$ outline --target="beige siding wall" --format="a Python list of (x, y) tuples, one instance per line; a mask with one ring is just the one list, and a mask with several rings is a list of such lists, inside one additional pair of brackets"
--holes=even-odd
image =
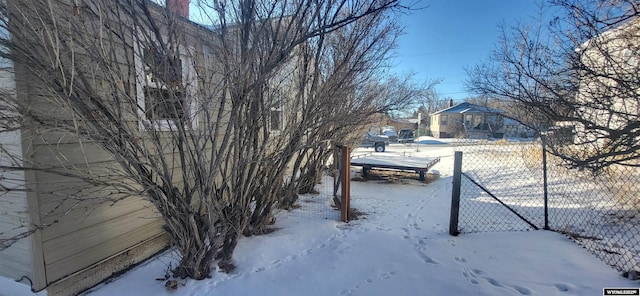
[(440, 114), (433, 114), (435, 115), (431, 115), (430, 120), (431, 120), (430, 125), (430, 130), (432, 134), (433, 137), (435, 137), (439, 138), (440, 132)]
[[(96, 187), (73, 178), (42, 172), (36, 172), (34, 181), (38, 189), (38, 202), (40, 209), (40, 221), (45, 226), (41, 232), (41, 246), (44, 259), (47, 283), (51, 283), (73, 273), (88, 267), (162, 233), (162, 223), (151, 204), (141, 196), (124, 197), (116, 191)], [(123, 176), (118, 177), (118, 166), (109, 154), (96, 145), (84, 143), (81, 150), (79, 143), (69, 143), (53, 146), (35, 140), (30, 153), (36, 163), (47, 163), (57, 166), (63, 159), (65, 164), (75, 164), (74, 170), (82, 172), (89, 172), (98, 178), (102, 175), (111, 172), (111, 177), (122, 178), (121, 182), (128, 182)]]
[[(434, 137), (442, 138), (451, 137), (455, 137), (457, 132), (456, 128), (458, 128), (462, 122), (462, 114), (450, 113), (440, 113), (431, 116), (431, 124), (430, 129)], [(442, 118), (446, 116), (446, 120)], [(446, 124), (442, 124), (446, 122)]]
[[(30, 208), (40, 214), (33, 218), (43, 227), (35, 238), (33, 257), (39, 257), (44, 262), (43, 266), (35, 272), (34, 289), (39, 290), (66, 277), (100, 264), (118, 254), (126, 254), (129, 249), (142, 243), (156, 238), (163, 233), (162, 222), (151, 203), (142, 196), (123, 196), (114, 190), (104, 189), (78, 179), (39, 171), (29, 173), (28, 187), (35, 189), (33, 203), (38, 208)], [(25, 153), (32, 164), (50, 166), (57, 170), (74, 174), (82, 173), (99, 179), (107, 175), (113, 178), (113, 183), (130, 183), (121, 173), (119, 165), (109, 153), (90, 141), (81, 141), (73, 135), (60, 133), (38, 126), (33, 128), (32, 136), (23, 136), (23, 142), (27, 143)], [(20, 100), (31, 103), (32, 108), (40, 111), (47, 110), (60, 117), (68, 113), (62, 110), (54, 110), (54, 104), (48, 99), (31, 95), (25, 90), (34, 88), (33, 81), (25, 71), (17, 73), (18, 95)], [(30, 262), (21, 262), (14, 265), (31, 266)], [(5, 208), (0, 205), (0, 211)]]
[[(25, 174), (21, 171), (0, 171), (0, 185), (7, 190), (0, 190), (0, 238), (9, 238), (29, 231), (30, 220), (25, 189)], [(19, 280), (22, 276), (33, 278), (31, 252), (31, 241), (26, 237), (15, 242), (8, 248), (0, 251), (0, 275)], [(7, 166), (21, 165), (22, 153), (21, 136), (20, 131), (0, 131), (0, 165)], [(3, 95), (12, 95), (15, 91), (15, 82), (11, 67), (0, 68), (0, 90), (4, 91)]]
[[(29, 196), (34, 195), (33, 202), (38, 207), (30, 209), (40, 214), (31, 218), (45, 227), (34, 237), (33, 256), (42, 260), (44, 267), (35, 271), (37, 280), (34, 289), (41, 289), (52, 283), (71, 282), (66, 277), (101, 263), (115, 255), (125, 253), (131, 248), (143, 242), (156, 238), (163, 233), (162, 222), (151, 203), (147, 201), (141, 196), (131, 196), (124, 198), (110, 190), (105, 190), (77, 179), (39, 171), (28, 173), (29, 184), (38, 190)], [(39, 127), (33, 127), (33, 137), (23, 137), (25, 153), (34, 164), (45, 164), (67, 169), (71, 173), (82, 172), (92, 176), (99, 176), (105, 173), (119, 173), (120, 167), (110, 154), (95, 144), (87, 141), (82, 142), (76, 137)], [(60, 119), (67, 119), (67, 112), (54, 108), (56, 103), (44, 98), (30, 95), (27, 90), (34, 88), (33, 81), (24, 70), (18, 77), (19, 100), (29, 102), (34, 110), (45, 111), (56, 116)], [(174, 183), (182, 182), (179, 162), (171, 162), (176, 169)], [(112, 83), (105, 78), (97, 76), (93, 82), (100, 91), (100, 83), (108, 84)], [(129, 85), (135, 94), (135, 85), (131, 76), (123, 80), (125, 90)], [(129, 112), (127, 118), (135, 127), (138, 123), (135, 114)], [(139, 130), (140, 141), (145, 141), (146, 130)], [(220, 97), (214, 93), (211, 105), (217, 110), (215, 98)], [(130, 72), (130, 65), (123, 65), (123, 73)], [(129, 182), (122, 175), (115, 179), (121, 182)], [(221, 117), (224, 122), (229, 121), (226, 111)], [(217, 118), (218, 113), (214, 112), (213, 118)], [(5, 208), (0, 203), (0, 212)], [(27, 209), (26, 201), (22, 208)], [(120, 199), (114, 204), (114, 198)]]
[[(25, 191), (19, 191), (24, 188), (25, 180), (24, 172), (16, 171), (11, 172), (3, 171), (0, 186), (9, 188), (8, 192), (4, 190), (0, 192), (0, 234), (0, 238), (9, 238), (29, 231), (30, 221), (26, 195)], [(0, 275), (18, 279), (24, 276), (32, 277), (31, 243), (28, 237), (19, 240), (13, 244), (7, 249), (0, 251)], [(7, 133), (0, 133), (0, 144), (3, 148), (0, 154), (0, 165), (10, 165), (15, 161), (7, 154), (21, 155), (20, 135), (19, 131)]]

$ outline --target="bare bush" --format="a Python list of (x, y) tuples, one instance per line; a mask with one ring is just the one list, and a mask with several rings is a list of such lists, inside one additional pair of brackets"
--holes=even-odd
[[(510, 114), (523, 123), (550, 137), (545, 137), (553, 154), (561, 157), (573, 167), (587, 168), (596, 171), (613, 164), (635, 166), (640, 155), (638, 151), (638, 114), (640, 81), (638, 60), (640, 51), (638, 18), (640, 9), (635, 1), (621, 0), (612, 1), (592, 0), (557, 0), (541, 7), (541, 14), (538, 22), (503, 28), (501, 41), (487, 62), (467, 70), (470, 76), (468, 85), (472, 91), (508, 102), (514, 110)], [(567, 144), (577, 144), (581, 149), (576, 149)]]
[[(131, 196), (143, 196), (153, 204), (182, 259), (173, 276), (200, 279), (210, 276), (210, 264), (217, 259), (222, 270), (233, 269), (232, 255), (239, 236), (265, 233), (273, 222), (275, 206), (292, 205), (291, 194), (311, 189), (328, 157), (328, 141), (341, 141), (354, 127), (366, 123), (369, 115), (387, 111), (403, 103), (407, 96), (395, 92), (394, 88), (403, 87), (399, 81), (378, 82), (380, 69), (398, 33), (397, 25), (388, 16), (392, 10), (400, 7), (397, 1), (298, 1), (294, 2), (232, 1), (197, 1), (200, 11), (199, 18), (210, 21), (210, 26), (195, 24), (147, 0), (105, 1), (50, 1), (28, 0), (2, 3), (2, 28), (9, 33), (0, 37), (0, 55), (14, 64), (17, 91), (1, 96), (2, 114), (0, 119), (4, 132), (20, 129), (50, 153), (42, 159), (25, 158), (1, 168), (5, 171), (37, 171), (65, 177), (65, 184), (74, 183), (75, 187), (62, 186), (45, 194), (60, 198), (60, 205), (52, 209), (51, 215), (61, 216), (81, 206), (89, 208), (96, 202), (115, 203)], [(2, 238), (7, 245), (21, 237)], [(62, 149), (61, 145), (80, 147), (73, 151)], [(31, 225), (35, 230), (47, 225)]]

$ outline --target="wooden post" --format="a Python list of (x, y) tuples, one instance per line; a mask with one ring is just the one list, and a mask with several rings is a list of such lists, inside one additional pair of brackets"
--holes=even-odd
[(454, 160), (454, 171), (453, 178), (452, 191), (451, 210), (450, 219), (449, 234), (456, 237), (459, 233), (458, 227), (459, 211), (460, 197), (461, 181), (462, 155), (462, 151), (455, 151)]
[(340, 162), (341, 161), (341, 190), (341, 220), (344, 222), (348, 222), (350, 217), (349, 218), (350, 200), (350, 148), (346, 146), (342, 147)]

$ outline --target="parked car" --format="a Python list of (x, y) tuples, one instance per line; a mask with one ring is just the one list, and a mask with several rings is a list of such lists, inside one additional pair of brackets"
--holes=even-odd
[(385, 135), (377, 135), (373, 133), (369, 132), (367, 132), (364, 136), (363, 140), (360, 145), (360, 147), (370, 147), (374, 148), (376, 152), (384, 152), (386, 149), (386, 147), (389, 143), (389, 137)]
[(389, 137), (389, 142), (396, 143), (398, 142), (398, 136), (397, 132), (393, 129), (387, 129), (383, 131), (383, 134)]
[(403, 143), (409, 143), (414, 142), (414, 134), (413, 130), (409, 129), (401, 129), (398, 134), (398, 142)]

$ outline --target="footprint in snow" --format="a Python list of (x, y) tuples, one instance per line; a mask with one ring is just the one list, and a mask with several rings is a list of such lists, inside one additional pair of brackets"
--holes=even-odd
[(348, 289), (350, 290), (345, 289), (340, 292), (340, 295), (352, 295), (357, 291), (354, 289)]
[(281, 264), (280, 265), (280, 260), (277, 259), (270, 262), (270, 264), (271, 266), (276, 267), (280, 266)]
[(488, 277), (484, 277), (484, 279), (492, 285), (496, 287), (504, 287), (500, 282), (495, 279)]
[(479, 284), (479, 282), (476, 278), (474, 274), (470, 271), (463, 271), (462, 274), (464, 277), (468, 279), (470, 283), (475, 284)]
[(564, 292), (569, 292), (571, 290), (571, 286), (567, 284), (564, 284), (558, 283), (553, 285), (559, 290), (557, 291)]
[(484, 274), (484, 271), (477, 269), (471, 269), (471, 272), (475, 275), (480, 275)]
[(530, 295), (533, 293), (527, 288), (518, 286), (514, 286), (512, 287), (522, 295)]
[(380, 278), (386, 280), (390, 279), (392, 276), (396, 274), (395, 270), (390, 272), (386, 272), (379, 275)]
[(420, 253), (420, 255), (424, 261), (426, 263), (435, 264), (439, 264), (439, 262), (438, 262), (429, 256), (423, 253)]

